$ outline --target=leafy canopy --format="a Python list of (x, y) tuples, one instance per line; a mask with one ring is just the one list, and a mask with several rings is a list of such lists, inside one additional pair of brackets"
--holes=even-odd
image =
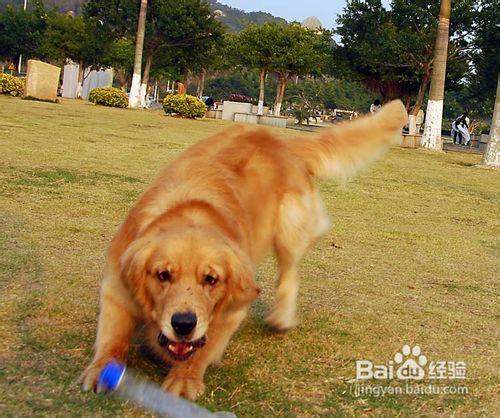
[(41, 3), (37, 3), (35, 9), (25, 11), (19, 8), (8, 6), (4, 12), (0, 13), (0, 59), (13, 61), (21, 54), (28, 57), (38, 57), (40, 44), (43, 38), (46, 26), (46, 14)]
[(97, 67), (105, 65), (105, 56), (109, 48), (109, 41), (98, 31), (96, 31), (93, 22), (83, 18), (82, 16), (75, 16), (54, 12), (47, 13), (47, 26), (40, 47), (40, 54), (48, 60), (61, 65), (67, 58), (78, 63), (82, 62), (86, 66), (92, 66)]
[[(149, 0), (148, 5), (144, 50), (146, 54), (152, 54), (155, 58), (156, 67), (173, 67), (196, 71), (210, 65), (214, 52), (215, 47), (222, 42), (224, 31), (222, 24), (214, 19), (207, 2), (200, 0)], [(85, 6), (85, 15), (89, 18), (101, 22), (101, 30), (106, 32), (111, 37), (116, 40), (124, 38), (135, 41), (139, 6), (139, 2), (132, 0), (89, 0)]]
[[(398, 97), (415, 96), (425, 74), (429, 77), (432, 70), (434, 45), (437, 29), (437, 19), (439, 15), (439, 1), (432, 2), (421, 0), (392, 0), (390, 9), (384, 9), (381, 0), (351, 0), (337, 20), (339, 26), (336, 32), (340, 35), (341, 43), (334, 52), (337, 63), (336, 72), (356, 78), (364, 83), (369, 88), (380, 93), (385, 98), (390, 99)], [(472, 28), (473, 13), (472, 0), (455, 0), (453, 4), (450, 32), (449, 61), (449, 74), (453, 75), (452, 79), (459, 80), (467, 69), (466, 60), (467, 36)]]
[(233, 38), (230, 49), (232, 58), (236, 64), (259, 69), (265, 68), (286, 78), (293, 76), (302, 76), (312, 74), (318, 75), (322, 73), (331, 44), (331, 34), (327, 31), (316, 32), (302, 27), (297, 24), (267, 23), (261, 26), (250, 25)]

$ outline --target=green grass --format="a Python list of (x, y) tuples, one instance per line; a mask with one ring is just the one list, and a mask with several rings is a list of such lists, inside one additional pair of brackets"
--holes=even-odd
[[(301, 269), (300, 326), (288, 334), (272, 334), (262, 320), (271, 301), (275, 270), (272, 258), (262, 264), (257, 277), (265, 291), (229, 347), (222, 368), (209, 370), (206, 376), (207, 393), (199, 402), (213, 410), (232, 410), (239, 416), (307, 416), (449, 414), (493, 415), (498, 412), (498, 310), (499, 205), (500, 173), (476, 168), (478, 155), (431, 153), (419, 150), (393, 149), (386, 159), (344, 187), (323, 181), (320, 188), (334, 223), (333, 231), (306, 256)], [(0, 101), (0, 410), (1, 416), (138, 415), (142, 412), (114, 398), (82, 393), (75, 380), (89, 361), (95, 334), (99, 283), (104, 254), (112, 235), (140, 193), (165, 163), (191, 144), (228, 125), (217, 120), (190, 121), (166, 117), (160, 112), (123, 110), (99, 107), (84, 102), (63, 100), (59, 105), (1, 96)], [(355, 397), (351, 391), (356, 359), (367, 359), (386, 364), (405, 343), (420, 344), (429, 360), (463, 360), (467, 362), (469, 395)], [(135, 345), (129, 364), (151, 379), (160, 382), (167, 370), (146, 359)], [(296, 136), (296, 132), (275, 130), (279, 135)]]

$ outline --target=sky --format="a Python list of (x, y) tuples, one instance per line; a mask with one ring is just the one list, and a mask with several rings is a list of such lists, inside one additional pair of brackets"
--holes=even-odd
[[(282, 17), (289, 21), (301, 21), (310, 16), (315, 16), (319, 18), (325, 28), (331, 29), (335, 24), (336, 17), (343, 9), (346, 3), (346, 0), (217, 0), (221, 3), (233, 7), (247, 11), (263, 11), (268, 12), (278, 17)], [(389, 4), (389, 0), (382, 1), (385, 5)]]

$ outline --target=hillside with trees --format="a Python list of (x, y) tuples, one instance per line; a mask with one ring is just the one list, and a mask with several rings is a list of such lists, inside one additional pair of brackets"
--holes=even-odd
[(222, 4), (215, 0), (207, 0), (213, 11), (219, 10), (224, 14), (218, 18), (218, 19), (228, 27), (232, 32), (238, 32), (242, 30), (250, 24), (260, 25), (271, 22), (286, 23), (285, 19), (280, 18), (264, 12), (247, 12)]
[[(222, 4), (215, 0), (206, 0), (212, 11), (220, 10), (223, 13), (217, 18), (233, 32), (238, 32), (242, 30), (251, 23), (259, 25), (269, 22), (279, 22), (283, 23), (287, 22), (283, 19), (264, 12), (248, 12)], [(46, 9), (55, 9), (63, 13), (72, 11), (78, 14), (82, 13), (84, 3), (88, 0), (42, 0)], [(8, 4), (17, 7), (22, 7), (25, 0), (0, 0), (0, 11), (4, 10)], [(29, 0), (30, 7), (34, 7), (35, 1)]]
[[(69, 11), (73, 11), (77, 14), (81, 13), (83, 9), (83, 5), (86, 0), (43, 0), (42, 2), (44, 6), (48, 9), (55, 9), (58, 11), (65, 13)], [(11, 5), (15, 7), (23, 7), (24, 0), (0, 0), (0, 11), (4, 11), (7, 6)], [(30, 0), (32, 1), (28, 1), (28, 8), (31, 9), (35, 8), (37, 1)]]

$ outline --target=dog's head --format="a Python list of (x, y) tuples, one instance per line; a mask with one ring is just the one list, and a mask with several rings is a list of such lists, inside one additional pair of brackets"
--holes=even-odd
[(154, 322), (159, 328), (158, 343), (174, 360), (181, 361), (190, 357), (196, 350), (204, 345), (209, 328), (216, 317), (245, 308), (257, 297), (260, 291), (253, 280), (254, 271), (250, 259), (236, 244), (214, 230), (191, 227), (177, 227), (151, 233), (132, 242), (121, 258), (122, 275), (128, 284), (135, 299), (142, 308), (146, 320)]

